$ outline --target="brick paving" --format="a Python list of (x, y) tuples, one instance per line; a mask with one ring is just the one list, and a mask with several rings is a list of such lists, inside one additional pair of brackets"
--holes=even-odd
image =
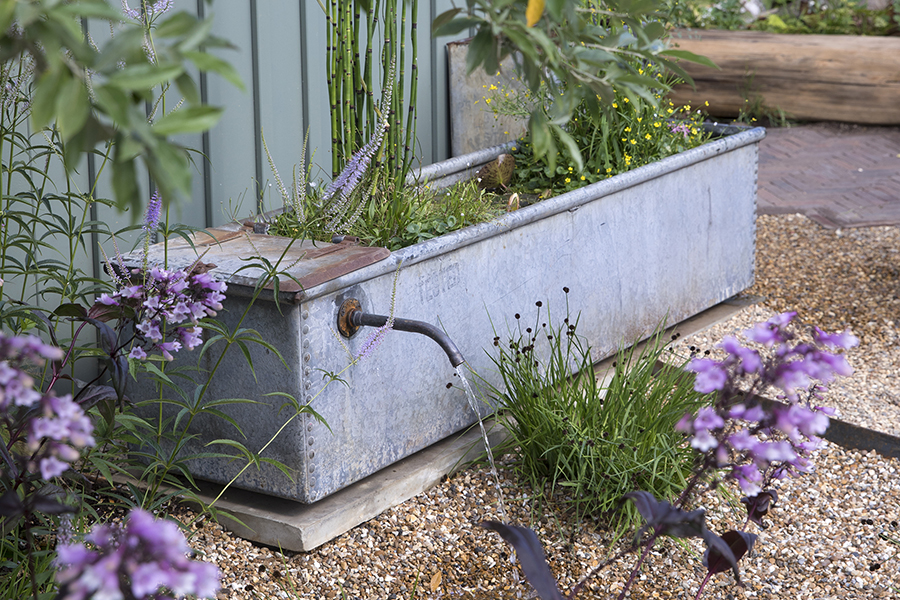
[(819, 123), (788, 128), (769, 128), (760, 148), (758, 210), (760, 214), (802, 213), (827, 228), (862, 227), (880, 225), (900, 225), (900, 127), (867, 127), (830, 123)]

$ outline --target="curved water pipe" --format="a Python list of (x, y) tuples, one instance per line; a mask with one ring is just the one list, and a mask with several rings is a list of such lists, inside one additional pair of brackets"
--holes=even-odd
[[(394, 318), (392, 326), (393, 330), (423, 334), (435, 341), (446, 354), (454, 369), (466, 361), (456, 345), (444, 331), (429, 323), (408, 319)], [(389, 318), (388, 316), (364, 313), (358, 300), (350, 298), (343, 302), (338, 313), (338, 331), (345, 337), (350, 337), (361, 327), (381, 327), (385, 325)]]

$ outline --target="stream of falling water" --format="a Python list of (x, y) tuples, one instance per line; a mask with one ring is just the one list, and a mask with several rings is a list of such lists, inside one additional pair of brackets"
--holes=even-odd
[(506, 512), (504, 498), (490, 443), (487, 432), (478, 408), (477, 399), (471, 385), (466, 377), (462, 368), (465, 363), (456, 367), (456, 374), (460, 379), (464, 387), (469, 405), (476, 414), (481, 431), (491, 471), (498, 494), (500, 516), (503, 522), (508, 523), (509, 520)]

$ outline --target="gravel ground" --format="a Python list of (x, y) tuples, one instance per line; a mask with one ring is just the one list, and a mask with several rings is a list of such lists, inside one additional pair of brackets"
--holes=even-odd
[[(191, 541), (195, 549), (222, 568), (224, 575), (221, 598), (329, 598), (406, 600), (410, 597), (500, 599), (527, 598), (530, 589), (511, 560), (510, 548), (495, 534), (474, 525), (483, 519), (498, 519), (497, 493), (487, 469), (473, 467), (456, 474), (435, 487), (307, 554), (282, 553), (233, 538), (211, 522), (198, 530)], [(798, 215), (759, 218), (757, 284), (747, 293), (765, 298), (733, 318), (681, 343), (711, 348), (723, 335), (735, 333), (777, 312), (797, 309), (801, 321), (835, 331), (850, 326), (862, 341), (848, 356), (857, 373), (832, 389), (826, 399), (846, 420), (900, 436), (900, 406), (896, 382), (900, 357), (897, 329), (900, 229), (888, 228), (829, 231)], [(720, 574), (709, 584), (703, 598), (714, 600), (750, 599), (847, 600), (900, 597), (900, 461), (827, 444), (815, 456), (816, 471), (801, 478), (779, 482), (779, 503), (769, 514), (753, 552), (741, 562), (745, 587), (736, 586), (730, 575)], [(519, 484), (501, 459), (500, 476), (510, 521), (536, 528), (564, 594), (608, 553), (611, 542), (608, 533), (588, 522), (577, 525), (549, 507), (531, 502), (532, 490)], [(655, 552), (628, 598), (693, 598), (706, 570), (699, 565), (699, 546), (683, 547), (666, 540)], [(613, 598), (629, 576), (633, 556), (609, 566), (590, 582), (581, 598)], [(716, 496), (706, 498), (711, 529), (720, 531), (743, 522), (740, 512)]]

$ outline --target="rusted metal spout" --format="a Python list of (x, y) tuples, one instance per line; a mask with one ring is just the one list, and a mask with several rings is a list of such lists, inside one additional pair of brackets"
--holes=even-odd
[[(456, 344), (441, 330), (435, 326), (426, 322), (394, 317), (392, 329), (399, 331), (423, 334), (435, 341), (446, 354), (452, 366), (456, 368), (465, 361)], [(344, 337), (350, 337), (362, 326), (381, 327), (385, 325), (389, 318), (388, 316), (372, 314), (362, 312), (360, 304), (357, 299), (348, 299), (343, 302), (338, 313), (338, 330)]]

